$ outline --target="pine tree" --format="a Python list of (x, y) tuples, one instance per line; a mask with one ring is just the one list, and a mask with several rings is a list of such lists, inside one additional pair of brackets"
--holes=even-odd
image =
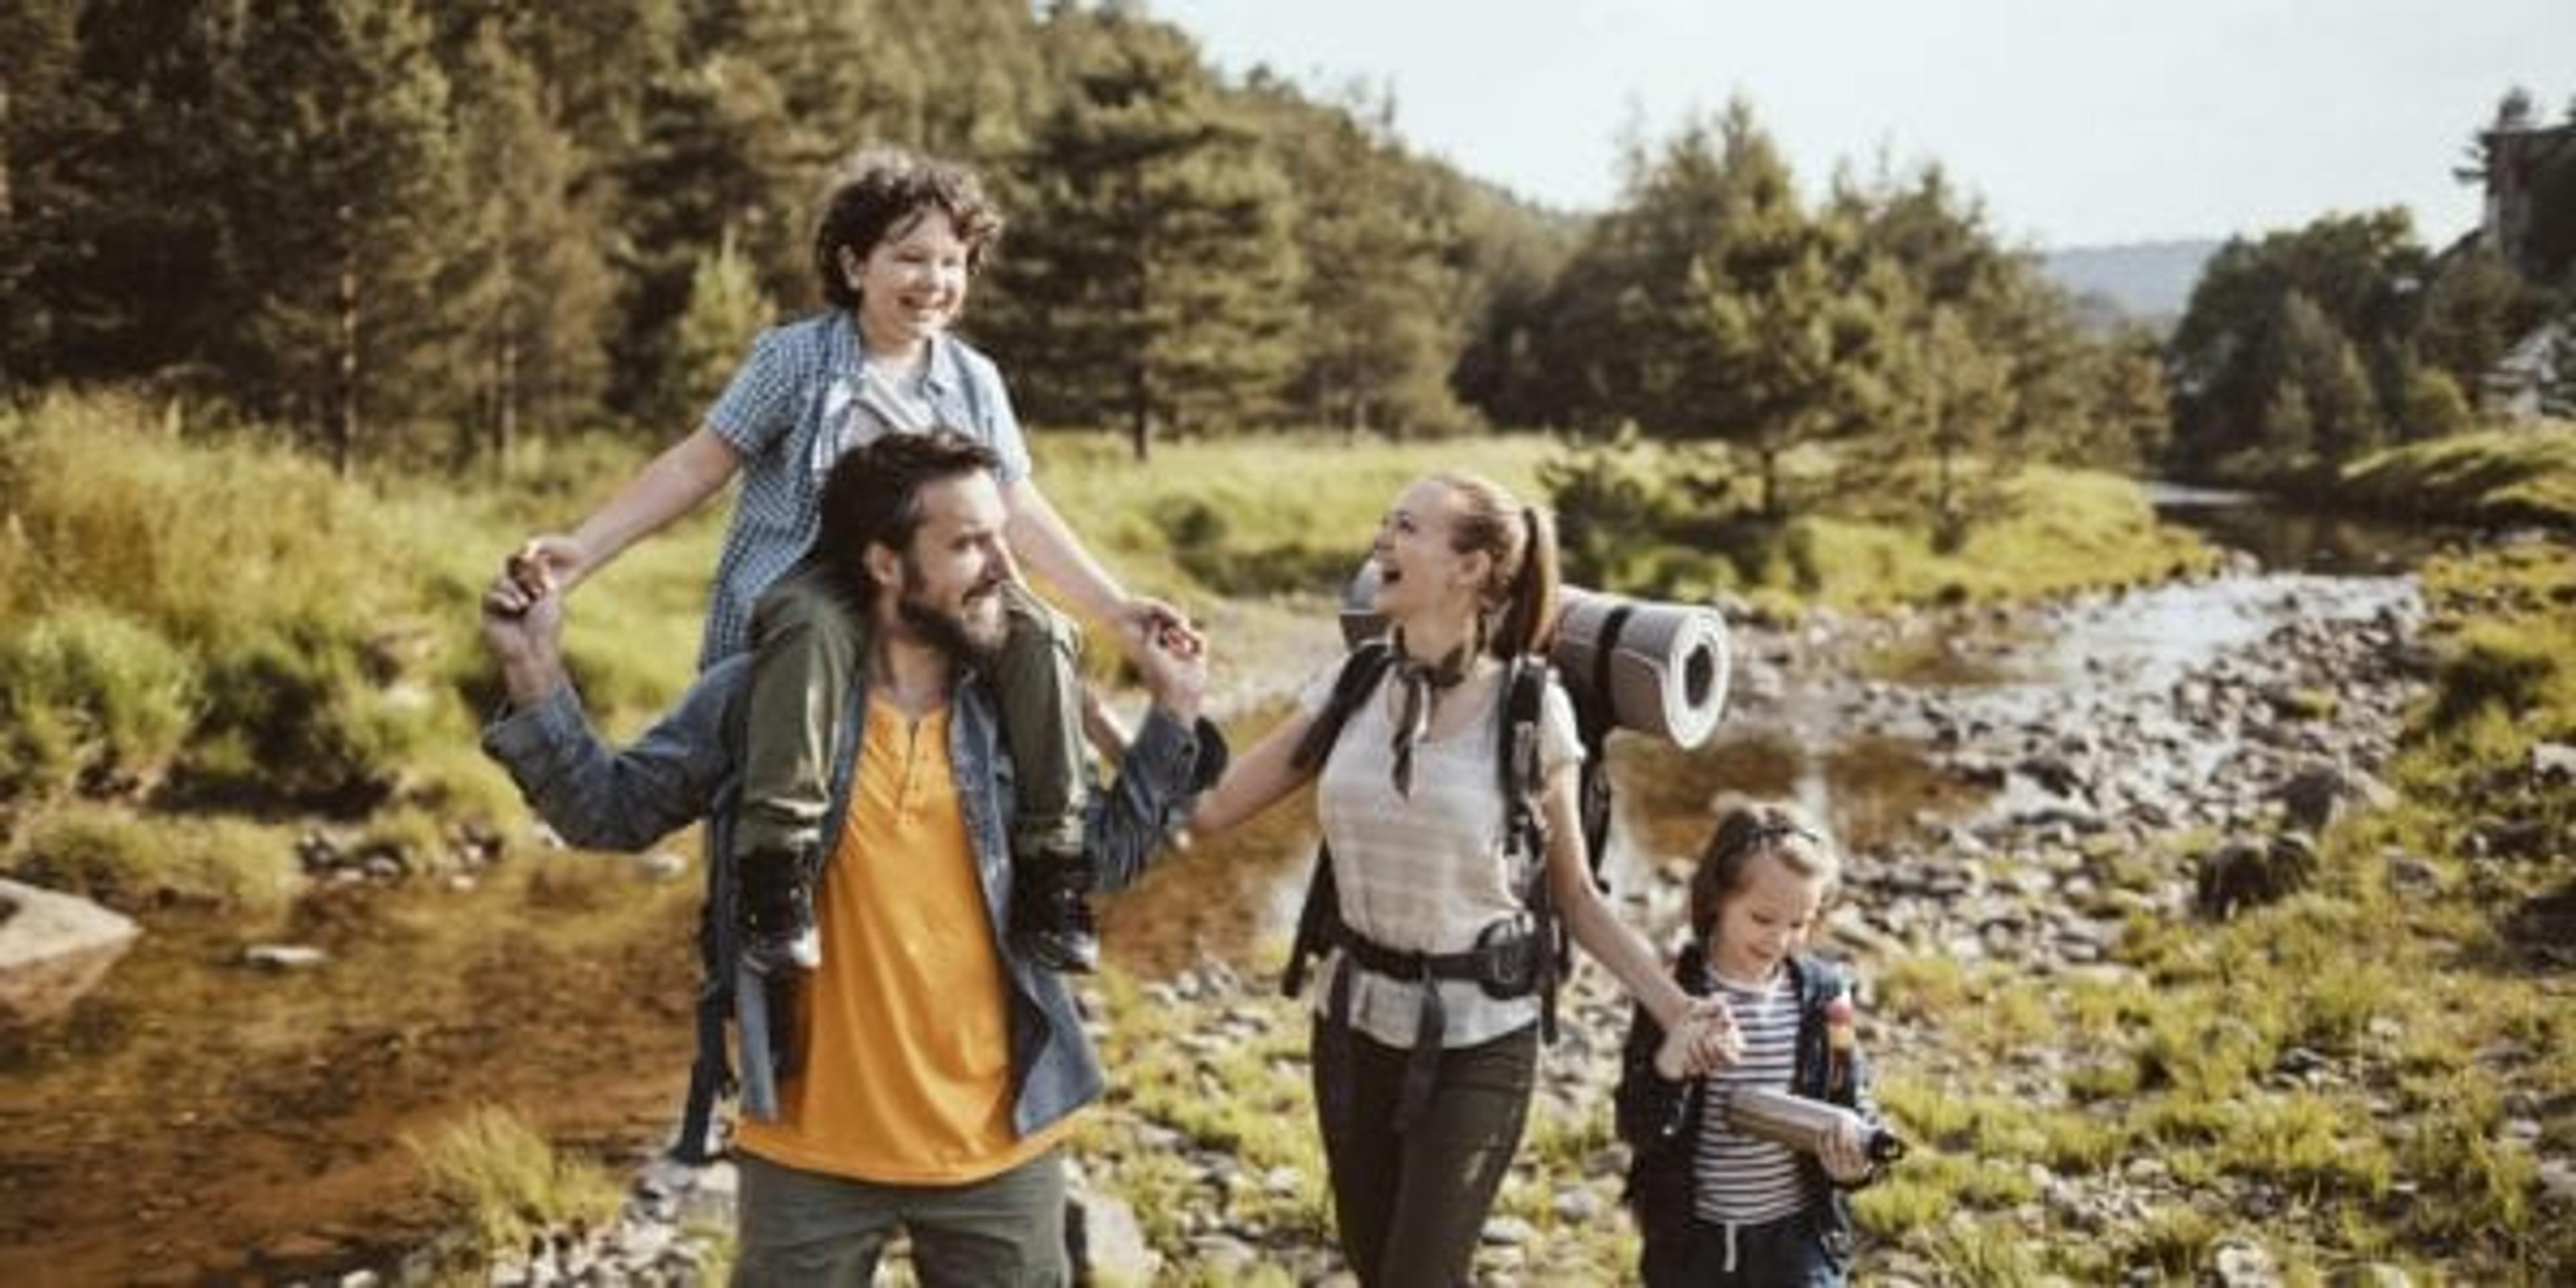
[(666, 398), (670, 405), (703, 408), (711, 405), (721, 393), (758, 332), (772, 318), (772, 306), (760, 290), (752, 265), (738, 250), (728, 230), (713, 253), (701, 258), (693, 273), (688, 307), (679, 319), (668, 377), (673, 386)]
[(473, 231), (465, 314), (467, 321), (465, 377), (475, 391), (460, 441), (463, 455), (487, 454), (496, 466), (506, 459), (525, 422), (560, 427), (596, 407), (607, 378), (605, 344), (613, 286), (596, 228), (599, 213), (578, 206), (579, 149), (546, 118), (538, 72), (504, 43), (497, 23), (480, 26), (460, 56), (459, 132)]
[(790, 172), (788, 140), (776, 85), (754, 61), (722, 54), (655, 87), (648, 99), (644, 142), (620, 176), (626, 192), (623, 251), (617, 262), (622, 286), (619, 332), (613, 344), (612, 405), (653, 426), (692, 424), (705, 407), (671, 402), (672, 383), (662, 377), (673, 359), (677, 320), (688, 306), (696, 264), (729, 234), (753, 267), (764, 291), (783, 301), (811, 301), (814, 293), (776, 176)]
[(58, 320), (54, 303), (38, 285), (43, 271), (66, 256), (79, 237), (72, 209), (82, 202), (65, 162), (72, 136), (84, 126), (85, 104), (77, 87), (75, 23), (78, 6), (68, 0), (24, 0), (0, 11), (0, 386), (45, 375), (54, 361), (53, 345)]
[(1337, 105), (1310, 104), (1294, 89), (1257, 74), (1250, 92), (1262, 113), (1272, 150), (1299, 196), (1295, 234), (1305, 271), (1290, 397), (1306, 419), (1355, 433), (1373, 429), (1396, 435), (1459, 425), (1466, 413), (1447, 386), (1447, 373), (1465, 331), (1466, 284), (1452, 264), (1460, 252), (1455, 193), (1437, 173), (1406, 155), (1392, 133), (1393, 103), (1354, 92)]
[[(2363, 214), (2325, 216), (2299, 229), (2228, 242), (2207, 264), (2171, 341), (2175, 422), (2173, 461), (2186, 472), (2205, 472), (2219, 461), (2254, 461), (2247, 448), (2278, 461), (2280, 440), (2256, 433), (2270, 422), (2327, 426), (2326, 459), (2350, 444), (2372, 441), (2400, 411), (2421, 319), (2430, 258), (2415, 239), (2407, 212), (2394, 209)], [(2306, 383), (2300, 417), (2275, 416), (2283, 363), (2291, 351), (2311, 356), (2298, 378)], [(2314, 316), (2290, 323), (2292, 295)], [(2338, 343), (2351, 352), (2348, 371)]]
[(341, 472), (348, 472), (373, 427), (454, 408), (448, 376), (461, 326), (457, 272), (467, 267), (461, 173), (448, 121), (449, 83), (435, 60), (430, 27), (406, 0), (299, 0), (245, 8), (229, 88), (237, 128), (229, 154), (242, 173), (230, 222), (255, 303), (241, 330), (241, 359), (263, 378), (253, 393), (268, 410), (314, 431)]
[(1799, 445), (1845, 435), (1861, 423), (1880, 393), (1876, 351), (1883, 345), (1884, 309), (1851, 268), (1867, 260), (1847, 254), (1854, 232), (1844, 221), (1812, 219), (1799, 207), (1789, 167), (1740, 99), (1716, 121), (1692, 121), (1651, 160), (1637, 153), (1627, 203), (1605, 219), (1567, 276), (1572, 290), (1554, 320), (1558, 358), (1584, 374), (1584, 399), (1605, 411), (1595, 422), (1630, 418), (1651, 437), (1721, 441), (1750, 451), (1758, 468), (1762, 512), (1774, 518), (1787, 512), (1778, 466)]
[[(78, 7), (77, 53), (61, 64), (63, 27), (39, 25), (12, 49), (11, 90), (25, 99), (12, 113), (12, 254), (20, 257), (6, 307), (13, 333), (36, 346), (20, 375), (80, 379), (153, 378), (172, 388), (233, 392), (242, 382), (223, 357), (250, 302), (234, 256), (225, 205), (242, 178), (228, 162), (230, 118), (218, 95), (237, 41), (232, 17), (222, 10), (130, 0), (96, 0)], [(62, 23), (62, 12), (29, 8), (20, 18)]]
[(995, 317), (1027, 404), (1039, 418), (1063, 422), (1124, 422), (1134, 455), (1143, 460), (1157, 434), (1271, 419), (1292, 360), (1291, 323), (1299, 267), (1288, 227), (1294, 196), (1243, 114), (1223, 100), (1184, 33), (1114, 6), (1098, 13), (1061, 9), (1045, 25), (1065, 95), (1037, 128), (1029, 163), (1033, 206), (1006, 262), (1009, 305)]

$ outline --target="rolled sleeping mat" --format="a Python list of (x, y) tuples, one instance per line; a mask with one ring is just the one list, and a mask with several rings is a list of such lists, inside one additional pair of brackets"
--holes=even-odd
[(1723, 615), (1711, 608), (1635, 599), (1572, 587), (1561, 589), (1556, 635), (1550, 658), (1572, 689), (1606, 698), (1613, 724), (1691, 749), (1706, 743), (1720, 720), (1731, 677), (1729, 638)]
[[(1550, 658), (1568, 689), (1582, 699), (1600, 697), (1595, 687), (1605, 689), (1611, 724), (1693, 749), (1708, 741), (1721, 716), (1731, 677), (1728, 631), (1723, 616), (1712, 608), (1636, 599), (1570, 586), (1561, 588), (1558, 621)], [(1369, 559), (1345, 586), (1339, 618), (1347, 647), (1383, 633), (1385, 624), (1373, 607), (1380, 569)]]

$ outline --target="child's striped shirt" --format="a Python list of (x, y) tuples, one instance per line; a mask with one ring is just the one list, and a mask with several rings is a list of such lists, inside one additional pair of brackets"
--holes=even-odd
[(1783, 1091), (1792, 1090), (1800, 1016), (1799, 999), (1790, 971), (1776, 968), (1770, 981), (1751, 990), (1717, 976), (1718, 995), (1730, 1008), (1743, 1041), (1743, 1060), (1708, 1077), (1707, 1104), (1694, 1154), (1694, 1214), (1703, 1221), (1743, 1225), (1773, 1221), (1798, 1211), (1806, 1202), (1798, 1154), (1789, 1148), (1735, 1132), (1718, 1109), (1724, 1092), (1735, 1087), (1760, 1087)]

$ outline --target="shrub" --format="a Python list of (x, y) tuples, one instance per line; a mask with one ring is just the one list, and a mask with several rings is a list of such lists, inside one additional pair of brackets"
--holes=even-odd
[(382, 799), (394, 785), (400, 759), (419, 743), (428, 714), (390, 697), (371, 676), (354, 640), (321, 624), (290, 620), (267, 625), (240, 647), (217, 656), (207, 665), (204, 745), (190, 757), (188, 768), (208, 785), (231, 793), (361, 809)]
[(31, 883), (78, 893), (107, 905), (134, 911), (173, 901), (274, 911), (298, 885), (291, 839), (283, 829), (230, 818), (139, 816), (126, 809), (97, 802), (70, 801), (38, 814), (11, 848), (8, 869)]
[(87, 604), (32, 621), (0, 642), (0, 719), (8, 729), (0, 744), (0, 788), (46, 792), (77, 780), (156, 779), (190, 727), (199, 698), (199, 678), (190, 659), (155, 632), (122, 615)]

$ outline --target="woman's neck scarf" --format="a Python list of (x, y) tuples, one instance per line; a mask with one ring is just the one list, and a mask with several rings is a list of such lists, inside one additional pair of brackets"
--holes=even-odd
[(1427, 734), (1432, 717), (1432, 694), (1457, 687), (1466, 677), (1472, 653), (1464, 642), (1436, 662), (1424, 663), (1406, 652), (1400, 630), (1394, 640), (1395, 656), (1393, 677), (1399, 688), (1401, 705), (1392, 740), (1394, 785), (1399, 796), (1410, 799), (1416, 745)]

